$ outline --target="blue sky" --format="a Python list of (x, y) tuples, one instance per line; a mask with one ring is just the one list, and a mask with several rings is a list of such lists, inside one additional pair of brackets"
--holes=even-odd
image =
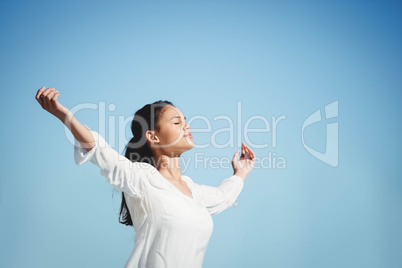
[[(2, 92), (2, 178), (0, 182), (1, 238), (0, 267), (122, 267), (133, 249), (134, 230), (117, 222), (120, 197), (99, 173), (97, 167), (90, 163), (78, 166), (74, 162), (73, 147), (62, 123), (42, 109), (34, 98), (39, 87), (53, 87), (60, 91), (59, 101), (69, 109), (80, 109), (74, 116), (95, 131), (108, 129), (104, 136), (120, 154), (130, 137), (129, 117), (145, 104), (161, 99), (173, 101), (189, 120), (201, 115), (210, 121), (212, 132), (227, 127), (229, 123), (215, 116), (227, 116), (234, 121), (234, 146), (195, 148), (182, 156), (192, 163), (183, 173), (199, 183), (216, 186), (232, 173), (232, 169), (194, 166), (195, 154), (231, 158), (238, 147), (237, 141), (245, 141), (244, 130), (247, 119), (257, 115), (273, 124), (272, 117), (283, 117), (276, 130), (276, 146), (273, 145), (273, 131), (249, 134), (249, 140), (256, 144), (268, 144), (266, 148), (253, 148), (259, 159), (275, 154), (275, 161), (285, 160), (284, 169), (273, 166), (253, 170), (247, 178), (236, 207), (213, 216), (214, 228), (204, 261), (204, 267), (400, 267), (402, 263), (400, 252), (402, 236), (400, 156), (401, 78), (401, 4), (396, 1), (45, 1), (5, 1), (0, 10)], [(304, 143), (322, 154), (328, 141), (328, 123), (338, 127), (337, 166), (331, 166), (310, 154), (302, 143), (302, 125), (317, 110), (321, 111), (322, 120), (304, 129)], [(196, 143), (208, 143), (214, 134), (192, 131)], [(326, 119), (325, 106), (337, 102), (337, 116)], [(230, 137), (228, 133), (214, 135), (217, 143), (224, 144)], [(254, 120), (249, 127), (264, 128), (263, 120)], [(193, 120), (191, 128), (206, 128), (202, 121)], [(240, 102), (242, 119), (238, 116)]]

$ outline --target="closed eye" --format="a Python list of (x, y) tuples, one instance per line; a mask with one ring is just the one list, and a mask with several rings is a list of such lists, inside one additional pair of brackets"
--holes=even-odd
[[(171, 118), (171, 120), (175, 118), (177, 118), (180, 122), (181, 123), (178, 122), (173, 123), (175, 124), (181, 124), (182, 120), (183, 121), (180, 117), (181, 116), (175, 116)], [(184, 117), (185, 126), (187, 124), (186, 117)]]

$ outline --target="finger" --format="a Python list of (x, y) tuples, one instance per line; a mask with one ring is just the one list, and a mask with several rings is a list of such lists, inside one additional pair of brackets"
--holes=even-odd
[(42, 95), (43, 100), (46, 107), (47, 108), (51, 108), (52, 106), (52, 104), (50, 102), (51, 95), (50, 94), (56, 89), (52, 88), (49, 88), (45, 90), (45, 91)]
[(60, 91), (54, 90), (47, 95), (47, 96), (49, 100), (51, 100), (53, 96), (59, 92)]
[(44, 97), (48, 95), (51, 91), (56, 90), (53, 88), (47, 88), (46, 91), (45, 89), (43, 93), (42, 91), (42, 96)]
[(240, 151), (237, 151), (234, 155), (232, 159), (232, 163), (236, 163), (238, 160), (238, 158)]
[(42, 87), (38, 89), (37, 94), (37, 96), (39, 92), (42, 92), (47, 88), (43, 86)]
[(249, 148), (244, 144), (244, 156), (246, 159), (250, 158)]
[(248, 151), (249, 156), (250, 154), (250, 158), (254, 158), (255, 156), (254, 152), (249, 148), (247, 149)]
[(253, 160), (255, 158), (255, 154), (250, 148), (250, 153), (251, 153)]
[(50, 108), (54, 109), (55, 107), (55, 106), (52, 100), (53, 96), (59, 91), (54, 90), (50, 92), (46, 97), (48, 100), (49, 104), (49, 108)]
[(56, 89), (52, 88), (47, 88), (42, 94), (43, 97), (45, 97)]
[(250, 147), (246, 145), (246, 149), (249, 154), (253, 159), (255, 156), (254, 152), (250, 149)]
[(38, 102), (42, 103), (42, 101), (41, 97), (40, 97), (43, 92), (45, 88), (46, 87), (41, 87), (37, 92), (37, 93), (35, 97)]
[(238, 158), (239, 152), (241, 151), (237, 151), (234, 155), (232, 160), (237, 160)]
[(244, 149), (245, 153), (248, 153), (249, 151), (249, 149), (247, 145), (244, 145)]
[(53, 98), (52, 97), (52, 101), (56, 104), (57, 104), (57, 99), (60, 95), (60, 94), (57, 90), (57, 92)]
[(56, 90), (50, 94), (52, 94), (51, 100), (50, 101), (53, 108), (56, 108), (55, 96), (60, 93)]
[(251, 157), (249, 160), (252, 162), (255, 162), (255, 157)]
[(244, 146), (246, 150), (249, 150), (250, 149), (248, 145), (245, 144)]
[(45, 87), (41, 87), (43, 88), (39, 89), (37, 93), (35, 99), (36, 97), (36, 99), (40, 104), (43, 108), (44, 101), (43, 103), (43, 100), (42, 95), (45, 90)]
[(252, 155), (252, 158), (255, 159), (255, 153), (252, 151), (250, 151)]

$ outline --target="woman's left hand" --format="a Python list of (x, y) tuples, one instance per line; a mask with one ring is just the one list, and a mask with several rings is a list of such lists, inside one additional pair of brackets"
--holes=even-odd
[(234, 156), (232, 160), (232, 166), (234, 170), (234, 175), (237, 175), (243, 178), (243, 181), (249, 173), (250, 173), (254, 166), (255, 162), (255, 155), (253, 151), (246, 145), (242, 142), (241, 155), (239, 160), (238, 157), (241, 151), (237, 151)]

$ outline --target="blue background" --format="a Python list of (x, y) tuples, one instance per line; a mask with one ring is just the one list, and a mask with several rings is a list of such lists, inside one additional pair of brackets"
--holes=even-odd
[[(59, 101), (69, 109), (81, 104), (115, 104), (116, 110), (106, 110), (106, 126), (117, 131), (118, 116), (126, 119), (145, 104), (161, 99), (171, 100), (189, 118), (201, 115), (211, 120), (213, 131), (228, 126), (223, 120), (212, 120), (217, 115), (227, 115), (237, 123), (237, 103), (241, 101), (243, 126), (246, 119), (254, 115), (265, 116), (271, 123), (271, 116), (286, 116), (277, 129), (277, 147), (272, 147), (272, 133), (250, 133), (250, 138), (255, 144), (269, 143), (269, 148), (253, 150), (261, 158), (272, 152), (286, 159), (286, 168), (254, 169), (247, 178), (236, 208), (230, 208), (218, 215), (213, 215), (214, 229), (204, 261), (204, 267), (402, 267), (401, 167), (400, 163), (401, 97), (401, 4), (395, 1), (93, 1), (3, 1), (0, 13), (1, 28), (2, 141), (0, 193), (0, 267), (123, 267), (133, 248), (134, 230), (117, 222), (121, 195), (111, 187), (93, 164), (76, 165), (73, 158), (73, 146), (61, 122), (41, 108), (35, 99), (36, 92), (42, 86), (55, 88), (60, 91)], [(318, 160), (304, 149), (301, 138), (301, 125), (310, 114), (335, 101), (339, 102), (339, 117), (329, 120), (339, 124), (339, 166), (332, 167)], [(216, 186), (233, 172), (230, 168), (213, 169), (193, 166), (184, 172), (196, 182)], [(326, 119), (305, 130), (305, 143), (321, 152), (325, 151)], [(213, 147), (188, 151), (182, 156), (188, 160), (198, 151), (208, 156), (231, 157), (239, 148), (237, 144), (220, 149)], [(85, 109), (74, 114), (79, 121), (98, 132), (100, 118), (97, 110)], [(106, 132), (105, 138), (121, 153), (125, 144)], [(194, 133), (194, 141), (201, 143), (210, 140), (212, 133)], [(126, 140), (130, 139), (129, 123), (126, 123)], [(224, 144), (226, 133), (216, 137)], [(108, 118), (115, 118), (117, 125), (110, 125)], [(200, 121), (190, 127), (206, 127)], [(235, 130), (234, 139), (244, 141)], [(254, 127), (262, 127), (261, 122), (254, 121)]]

